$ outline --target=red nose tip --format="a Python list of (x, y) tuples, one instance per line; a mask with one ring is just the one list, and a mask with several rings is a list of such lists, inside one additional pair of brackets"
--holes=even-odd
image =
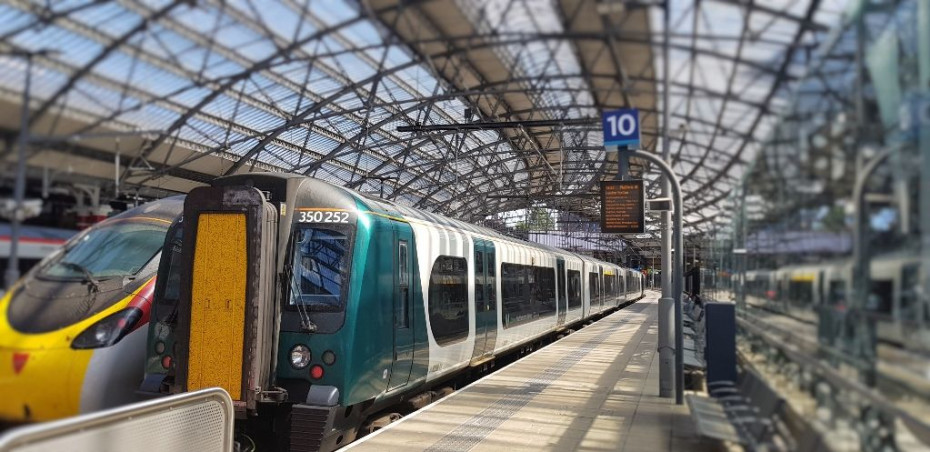
[(29, 358), (29, 353), (14, 353), (12, 358), (13, 362), (13, 367), (15, 374), (19, 374), (22, 370)]

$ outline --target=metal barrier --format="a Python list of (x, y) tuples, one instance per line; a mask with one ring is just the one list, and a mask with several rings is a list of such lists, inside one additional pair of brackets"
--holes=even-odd
[(930, 422), (902, 409), (879, 392), (844, 374), (828, 364), (830, 360), (811, 352), (810, 344), (798, 335), (767, 324), (754, 316), (744, 313), (736, 320), (743, 336), (742, 341), (752, 349), (760, 351), (774, 370), (786, 376), (799, 388), (816, 400), (818, 406), (826, 408), (829, 417), (826, 422), (835, 427), (840, 420), (852, 427), (859, 438), (859, 449), (865, 451), (885, 452), (904, 450), (897, 442), (895, 424), (898, 419), (920, 443), (930, 440)]
[(46, 423), (16, 428), (0, 437), (0, 452), (113, 452), (130, 450), (140, 452), (185, 452), (189, 451), (206, 452), (231, 452), (233, 448), (234, 409), (232, 401), (227, 392), (219, 388), (209, 388), (203, 390), (147, 401), (113, 409)]

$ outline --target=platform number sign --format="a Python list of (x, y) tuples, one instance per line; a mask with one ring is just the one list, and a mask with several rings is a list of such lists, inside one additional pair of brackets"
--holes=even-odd
[(637, 109), (619, 109), (621, 110), (606, 111), (602, 113), (603, 142), (605, 146), (628, 146), (632, 147), (638, 145), (641, 140), (641, 136), (639, 122), (639, 113)]

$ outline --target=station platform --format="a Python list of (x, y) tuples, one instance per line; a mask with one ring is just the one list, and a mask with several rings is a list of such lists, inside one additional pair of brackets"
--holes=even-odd
[(645, 298), (500, 370), (445, 398), (349, 446), (354, 452), (403, 450), (456, 451), (569, 451), (573, 450), (647, 452), (716, 450), (716, 444), (699, 438), (696, 434), (686, 405), (674, 405), (674, 399), (657, 397), (659, 381), (657, 293), (649, 291)]

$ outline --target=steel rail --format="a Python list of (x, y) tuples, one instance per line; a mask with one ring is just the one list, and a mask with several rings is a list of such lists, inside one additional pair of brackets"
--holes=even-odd
[[(808, 355), (795, 346), (781, 338), (775, 338), (773, 334), (741, 317), (737, 317), (737, 323), (739, 327), (761, 339), (769, 345), (778, 349), (793, 361), (815, 371), (819, 376), (838, 388), (856, 393), (867, 403), (886, 414), (899, 419), (907, 424), (915, 433), (919, 432), (921, 437), (930, 437), (930, 423), (902, 409), (875, 390), (860, 382), (851, 380), (845, 377), (837, 370), (832, 368), (819, 359)], [(798, 338), (793, 333), (791, 338)]]

